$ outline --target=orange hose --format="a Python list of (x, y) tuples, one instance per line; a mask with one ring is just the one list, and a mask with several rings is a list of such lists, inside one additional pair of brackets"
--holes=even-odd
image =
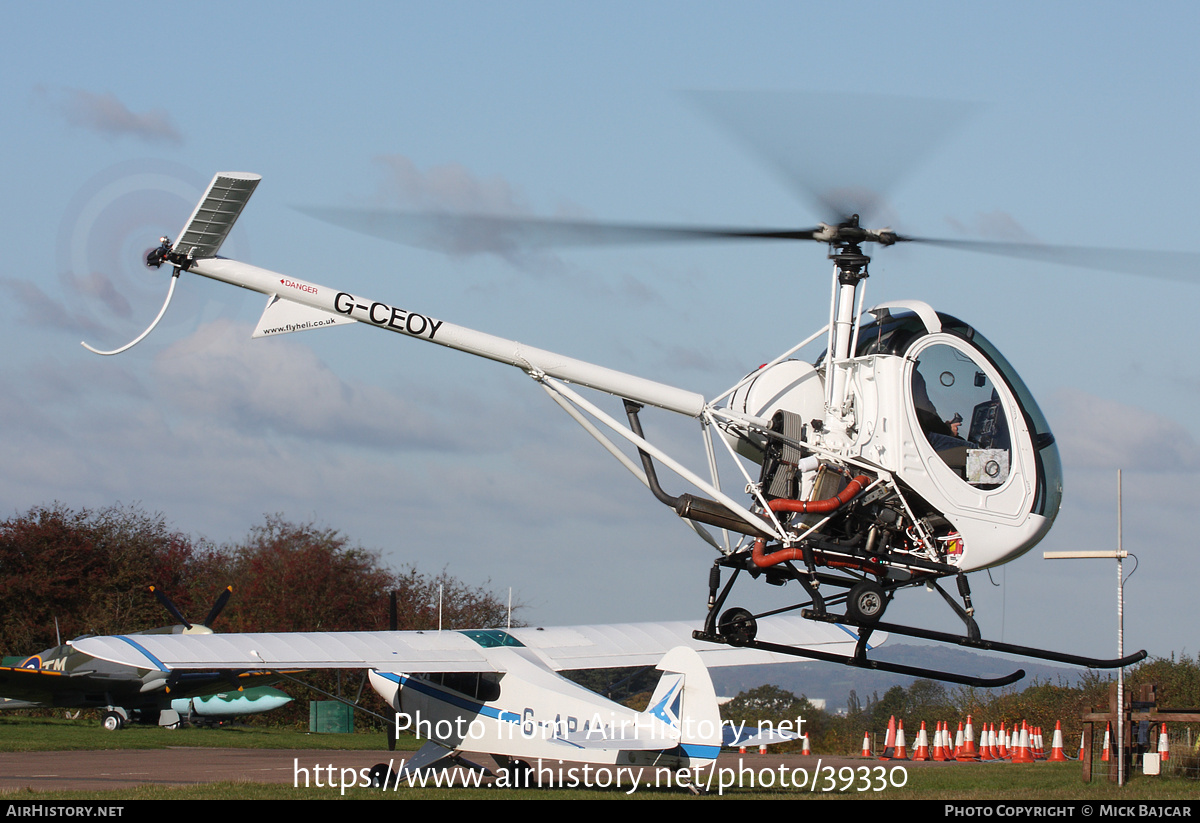
[[(869, 477), (861, 475), (852, 479), (841, 492), (833, 497), (815, 501), (804, 501), (780, 498), (769, 501), (769, 508), (774, 512), (828, 513), (853, 499), (870, 481)], [(758, 568), (766, 568), (786, 561), (803, 559), (803, 550), (796, 548), (782, 549), (767, 555), (765, 551), (766, 542), (764, 538), (760, 538), (755, 541), (752, 559)], [(832, 561), (822, 565), (845, 567), (856, 567), (864, 571), (879, 574), (882, 570), (851, 562)]]

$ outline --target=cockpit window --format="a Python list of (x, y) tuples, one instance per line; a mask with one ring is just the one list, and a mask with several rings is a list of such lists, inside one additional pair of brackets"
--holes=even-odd
[[(1062, 481), (1061, 465), (1050, 426), (1027, 387), (1011, 365), (989, 341), (972, 327), (952, 316), (938, 312), (943, 332), (965, 340), (973, 351), (973, 356), (990, 364), (1009, 391), (1007, 397), (1014, 400), (1030, 431), (1035, 451), (1038, 497), (1033, 509), (1035, 513), (1054, 518), (1060, 505)], [(928, 332), (922, 320), (911, 310), (881, 313), (879, 319), (861, 325), (855, 354), (860, 357), (875, 354), (905, 356)], [(971, 441), (976, 430), (975, 409), (987, 400), (976, 400), (970, 420), (963, 411), (949, 412), (943, 421), (941, 407), (937, 406), (936, 418), (945, 422), (953, 419), (953, 413), (963, 414), (963, 421), (959, 428), (959, 435)], [(936, 391), (930, 383), (931, 365), (928, 370), (919, 368), (927, 393)], [(996, 418), (996, 426), (1006, 426), (1002, 437), (1007, 437), (1007, 421), (1001, 416)], [(981, 419), (979, 432), (985, 432), (989, 421)], [(945, 432), (932, 421), (930, 432)], [(1011, 443), (1002, 446), (1012, 455)], [(941, 378), (941, 372), (931, 377), (936, 381)], [(951, 460), (958, 461), (958, 457), (946, 454)], [(964, 477), (968, 473), (964, 464), (962, 471)], [(917, 388), (914, 384), (913, 390), (916, 397)]]
[(920, 428), (932, 448), (947, 466), (970, 484), (983, 488), (994, 488), (1005, 482), (1009, 474), (1011, 458), (1011, 440), (1007, 418), (996, 386), (981, 365), (965, 352), (946, 344), (935, 344), (919, 349), (912, 374), (912, 396)]

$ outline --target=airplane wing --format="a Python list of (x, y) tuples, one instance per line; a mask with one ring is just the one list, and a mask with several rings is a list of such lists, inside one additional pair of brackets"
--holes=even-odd
[[(2, 708), (24, 708), (53, 705), (55, 695), (63, 692), (83, 688), (79, 685), (80, 679), (63, 672), (17, 667), (0, 667), (0, 694), (9, 699)], [(25, 706), (14, 705), (18, 702), (30, 704)]]
[[(552, 670), (629, 667), (656, 664), (667, 651), (680, 645), (696, 649), (708, 667), (795, 662), (797, 657), (758, 650), (735, 648), (692, 639), (692, 632), (700, 622), (679, 621), (588, 626), (447, 631), (283, 633), (90, 637), (71, 642), (77, 650), (99, 658), (135, 667), (170, 671), (178, 669), (272, 669), (361, 668), (408, 672), (474, 672), (499, 670), (487, 650), (503, 646), (528, 648)], [(768, 642), (806, 647), (839, 654), (852, 654), (859, 637), (853, 627), (813, 622), (796, 616), (779, 615), (759, 620), (758, 639)], [(872, 647), (887, 638), (883, 632), (872, 634)]]
[(185, 673), (172, 679), (169, 691), (165, 690), (169, 680), (164, 675), (153, 670), (153, 677), (144, 677), (135, 671), (113, 671), (106, 663), (100, 666), (73, 671), (60, 671), (19, 667), (0, 667), (0, 709), (100, 705), (110, 698), (119, 701), (134, 699), (152, 701), (159, 692), (174, 698), (210, 695), (223, 689), (250, 687), (257, 684), (278, 682), (278, 676), (260, 672), (240, 672), (232, 679), (227, 671), (214, 671), (210, 665), (205, 672)]

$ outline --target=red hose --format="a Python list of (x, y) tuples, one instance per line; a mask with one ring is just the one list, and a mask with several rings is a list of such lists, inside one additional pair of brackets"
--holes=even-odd
[[(780, 498), (769, 501), (769, 508), (774, 512), (828, 513), (853, 499), (870, 481), (869, 477), (861, 475), (852, 479), (841, 492), (833, 497), (815, 501), (804, 501)], [(794, 548), (782, 549), (767, 555), (765, 551), (766, 542), (764, 538), (760, 538), (755, 541), (752, 558), (757, 567), (766, 568), (786, 561), (803, 559), (802, 549)], [(865, 571), (876, 573), (874, 568), (858, 566)], [(847, 563), (839, 563), (837, 565), (854, 566), (859, 564)]]
[(841, 492), (833, 497), (815, 501), (804, 501), (780, 498), (769, 501), (769, 506), (774, 512), (826, 513), (830, 512), (854, 498), (864, 487), (870, 483), (870, 478), (864, 475), (860, 475), (851, 480)]

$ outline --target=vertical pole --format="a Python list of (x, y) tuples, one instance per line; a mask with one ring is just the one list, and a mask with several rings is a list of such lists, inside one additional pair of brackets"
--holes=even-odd
[[(1122, 471), (1118, 468), (1117, 483), (1117, 595), (1118, 633), (1118, 658), (1123, 658), (1123, 562), (1122, 501)], [(1117, 709), (1118, 773), (1118, 786), (1124, 786), (1124, 770), (1125, 760), (1124, 741), (1125, 715), (1124, 692), (1124, 666), (1118, 668)]]
[(1092, 742), (1093, 730), (1093, 724), (1087, 721), (1083, 726), (1081, 738), (1080, 757), (1082, 761), (1082, 780), (1085, 784), (1091, 781), (1093, 768)]

